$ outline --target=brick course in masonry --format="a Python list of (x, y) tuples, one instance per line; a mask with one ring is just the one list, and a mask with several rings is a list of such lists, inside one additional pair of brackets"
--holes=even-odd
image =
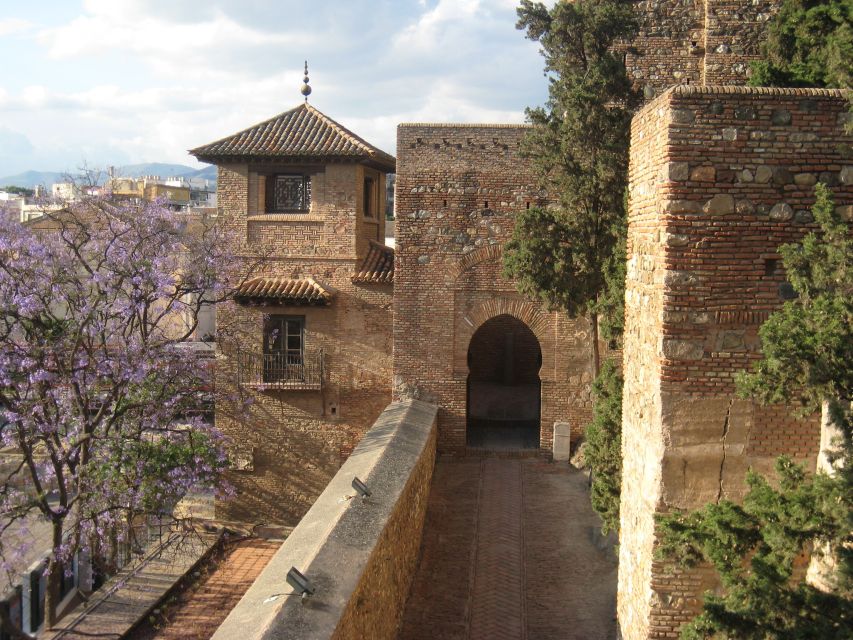
[(588, 323), (584, 319), (572, 320), (516, 293), (515, 284), (501, 275), (502, 246), (511, 235), (516, 211), (546, 203), (544, 194), (536, 188), (528, 163), (519, 156), (519, 145), (528, 128), (515, 125), (471, 125), (403, 124), (398, 127), (398, 169), (396, 186), (397, 240), (394, 305), (394, 391), (396, 396), (414, 395), (439, 404), (438, 445), (440, 452), (463, 452), (466, 446), (466, 399), (469, 370), (468, 354), (473, 334), (487, 321), (506, 314), (524, 322), (537, 338), (541, 351), (541, 411), (540, 448), (545, 452), (551, 448), (554, 421), (571, 422), (573, 436), (579, 436), (590, 417), (590, 392), (591, 372)]
[(701, 592), (713, 585), (707, 572), (671, 574), (652, 560), (656, 537), (654, 513), (671, 508), (693, 508), (723, 498), (740, 499), (747, 468), (770, 472), (776, 455), (789, 454), (813, 469), (819, 444), (818, 419), (797, 419), (789, 407), (762, 407), (734, 395), (734, 376), (759, 358), (758, 327), (781, 304), (788, 288), (778, 251), (779, 244), (796, 241), (815, 226), (809, 213), (817, 180), (831, 185), (838, 205), (848, 217), (853, 211), (853, 162), (850, 155), (851, 138), (843, 130), (849, 118), (847, 99), (838, 91), (684, 86), (671, 89), (646, 106), (634, 119), (632, 133), (624, 359), (623, 449), (624, 454), (619, 592), (619, 617), (625, 639), (677, 637), (678, 627), (699, 609)]

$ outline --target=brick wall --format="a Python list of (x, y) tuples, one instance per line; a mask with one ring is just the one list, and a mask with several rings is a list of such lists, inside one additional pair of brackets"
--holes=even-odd
[(749, 62), (758, 58), (758, 49), (767, 23), (778, 9), (781, 0), (754, 0), (750, 2), (735, 2), (728, 0), (640, 0), (635, 2), (640, 27), (638, 35), (627, 49), (626, 60), (630, 76), (646, 91), (646, 96), (650, 97), (671, 86), (680, 84), (703, 85), (719, 84), (742, 85), (746, 83), (749, 73)]
[(574, 436), (580, 435), (590, 416), (589, 386), (591, 381), (588, 326), (585, 320), (572, 320), (518, 294), (513, 283), (501, 276), (501, 249), (513, 230), (515, 211), (545, 203), (525, 160), (519, 156), (519, 146), (526, 130), (525, 126), (481, 125), (402, 124), (398, 128), (398, 168), (396, 188), (397, 236), (394, 307), (394, 382), (396, 396), (414, 394), (439, 404), (438, 450), (461, 452), (465, 448), (467, 359), (471, 337), (487, 320), (508, 314), (524, 322), (537, 338), (542, 353), (541, 380), (541, 448), (550, 450), (554, 421), (571, 422)]
[[(410, 400), (389, 404), (355, 450), (213, 636), (214, 640), (277, 640), (314, 638), (390, 640), (395, 637), (417, 564), (436, 452), (436, 406)], [(317, 591), (309, 598), (279, 597), (291, 589), (283, 581), (290, 568), (297, 567), (314, 585)], [(362, 480), (373, 493), (368, 497), (357, 496), (350, 485), (354, 476)]]
[[(384, 185), (384, 175), (356, 164), (333, 164), (324, 166), (260, 165), (220, 166), (219, 171), (219, 212), (245, 241), (239, 252), (260, 263), (256, 274), (292, 278), (312, 277), (335, 295), (327, 307), (222, 304), (217, 311), (218, 344), (216, 425), (233, 441), (232, 451), (251, 460), (251, 470), (231, 471), (227, 476), (237, 493), (233, 499), (217, 503), (217, 516), (228, 520), (296, 524), (391, 398), (391, 307), (393, 288), (391, 284), (355, 284), (350, 281), (367, 249), (367, 239), (384, 238), (384, 199), (380, 199), (379, 215), (366, 219), (362, 210), (363, 176), (372, 175)], [(237, 350), (261, 353), (264, 314), (305, 316), (305, 351), (324, 351), (326, 376), (322, 391), (261, 391), (237, 385)], [(278, 171), (311, 173), (312, 201), (309, 213), (264, 215), (264, 177)]]
[(822, 90), (751, 89), (734, 87), (677, 87), (648, 104), (634, 119), (632, 133), (624, 369), (623, 440), (624, 457), (619, 589), (619, 620), (625, 639), (677, 637), (677, 627), (692, 616), (700, 604), (698, 597), (709, 584), (707, 574), (670, 575), (651, 561), (655, 543), (654, 512), (674, 508), (693, 508), (713, 500), (742, 497), (746, 469), (770, 471), (776, 455), (789, 454), (813, 469), (819, 442), (819, 424), (815, 417), (799, 420), (788, 407), (762, 407), (734, 397), (734, 375), (759, 359), (758, 327), (781, 303), (786, 281), (777, 250), (780, 243), (795, 241), (814, 226), (809, 209), (814, 200), (813, 186), (818, 179), (831, 185), (839, 205), (849, 212), (853, 197), (853, 162), (841, 152), (852, 140), (842, 132), (848, 109), (842, 93)]

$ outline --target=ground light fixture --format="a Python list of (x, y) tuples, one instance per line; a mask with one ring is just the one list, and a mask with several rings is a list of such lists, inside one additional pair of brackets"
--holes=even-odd
[(316, 590), (308, 578), (294, 567), (291, 567), (286, 576), (286, 581), (295, 591), (295, 595), (300, 595), (303, 600), (308, 597), (314, 594)]
[(354, 476), (351, 485), (354, 490), (363, 498), (371, 496), (371, 492), (368, 488), (366, 484), (357, 477)]

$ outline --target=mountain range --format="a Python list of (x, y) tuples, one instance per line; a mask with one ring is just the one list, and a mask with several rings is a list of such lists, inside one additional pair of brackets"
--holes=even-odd
[[(215, 183), (217, 176), (216, 166), (210, 165), (206, 166), (201, 169), (196, 169), (186, 165), (178, 164), (152, 162), (116, 167), (116, 175), (135, 178), (152, 175), (164, 178), (182, 177), (188, 179), (204, 179)], [(43, 185), (48, 188), (55, 183), (67, 181), (69, 174), (74, 176), (74, 172), (61, 172), (29, 170), (12, 176), (0, 177), (0, 189), (4, 186), (16, 186), (28, 188), (32, 188), (37, 185)], [(106, 171), (101, 171), (100, 181), (106, 180)]]

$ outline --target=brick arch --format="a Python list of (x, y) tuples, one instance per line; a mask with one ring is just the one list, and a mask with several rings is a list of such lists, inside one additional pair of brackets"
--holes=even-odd
[(467, 314), (458, 316), (456, 323), (454, 355), (454, 371), (458, 374), (468, 375), (467, 355), (471, 339), (476, 331), (487, 321), (501, 315), (508, 315), (516, 318), (528, 326), (538, 340), (542, 354), (542, 364), (539, 377), (543, 380), (552, 378), (548, 372), (552, 372), (554, 355), (553, 342), (553, 314), (543, 310), (541, 304), (518, 298), (496, 296), (488, 301), (477, 305)]
[(450, 269), (450, 274), (454, 281), (459, 279), (465, 272), (482, 263), (493, 261), (499, 261), (502, 256), (502, 247), (499, 243), (478, 248), (464, 255), (453, 264)]

